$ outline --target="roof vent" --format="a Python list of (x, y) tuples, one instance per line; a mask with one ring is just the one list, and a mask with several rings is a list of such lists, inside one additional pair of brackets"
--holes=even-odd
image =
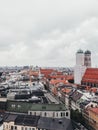
[(59, 124), (62, 124), (62, 120), (59, 120)]

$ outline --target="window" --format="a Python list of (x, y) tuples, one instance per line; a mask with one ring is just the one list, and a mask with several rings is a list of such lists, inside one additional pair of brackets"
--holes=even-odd
[(32, 130), (35, 130), (35, 128), (32, 128)]
[(68, 112), (66, 112), (66, 116), (68, 116)]
[(30, 112), (30, 115), (32, 115), (32, 112)]
[(61, 113), (61, 118), (63, 115), (61, 111)]
[(18, 105), (18, 108), (21, 108), (21, 105)]
[(15, 104), (12, 104), (11, 107), (14, 108), (15, 108)]
[(21, 127), (21, 130), (24, 130), (24, 127)]
[(25, 130), (27, 130), (27, 127), (25, 127)]
[(11, 130), (13, 130), (13, 126), (11, 126)]
[(36, 115), (36, 112), (34, 112), (34, 115)]
[(17, 130), (17, 126), (15, 126), (15, 130)]
[(85, 62), (86, 61), (89, 59), (85, 58)]
[(45, 118), (47, 115), (46, 111), (44, 114)]

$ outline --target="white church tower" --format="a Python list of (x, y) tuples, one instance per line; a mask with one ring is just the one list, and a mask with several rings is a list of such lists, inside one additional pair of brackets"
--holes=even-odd
[(81, 81), (86, 69), (86, 66), (84, 64), (84, 53), (81, 49), (77, 51), (76, 56), (76, 64), (74, 70), (74, 78), (75, 84), (81, 84)]
[(91, 68), (91, 52), (92, 51), (86, 50), (84, 54), (84, 64), (87, 68)]
[(83, 66), (84, 64), (84, 54), (82, 50), (81, 49), (77, 51), (76, 56), (76, 65), (80, 65)]

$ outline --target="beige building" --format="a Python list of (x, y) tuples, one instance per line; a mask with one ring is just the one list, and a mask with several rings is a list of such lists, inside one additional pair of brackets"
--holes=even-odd
[(4, 121), (3, 126), (3, 130), (37, 130), (37, 124), (39, 119), (40, 118), (36, 116), (22, 115), (11, 115), (13, 114), (9, 115), (7, 119)]
[(37, 130), (37, 128), (35, 127), (29, 126), (15, 125), (14, 122), (10, 122), (8, 123), (4, 123), (3, 126), (3, 130)]

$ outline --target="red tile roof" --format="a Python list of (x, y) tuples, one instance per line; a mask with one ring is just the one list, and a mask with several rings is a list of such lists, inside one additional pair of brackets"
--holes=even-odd
[(52, 79), (61, 78), (59, 79), (64, 78), (67, 76), (63, 75), (63, 73), (53, 69), (40, 69), (40, 73), (44, 75), (44, 77)]
[(65, 79), (64, 78), (66, 79), (66, 75), (51, 75), (53, 76), (49, 76), (54, 79), (59, 79), (57, 78), (61, 79)]
[(98, 88), (94, 87), (89, 90), (95, 93), (97, 92)]
[(40, 69), (40, 73), (44, 75), (44, 77), (48, 78), (50, 75), (54, 70), (52, 69)]
[(66, 84), (67, 83), (66, 80), (62, 80), (58, 79), (60, 80), (54, 79), (53, 78), (50, 82), (50, 84), (55, 85), (61, 83)]
[(91, 111), (96, 114), (98, 115), (98, 108), (96, 107), (94, 108), (90, 108), (90, 112)]
[(87, 69), (82, 79), (83, 82), (89, 82), (94, 83), (98, 83), (98, 68), (87, 68)]
[(71, 92), (72, 89), (65, 88), (64, 87), (61, 91), (68, 94), (70, 92)]

